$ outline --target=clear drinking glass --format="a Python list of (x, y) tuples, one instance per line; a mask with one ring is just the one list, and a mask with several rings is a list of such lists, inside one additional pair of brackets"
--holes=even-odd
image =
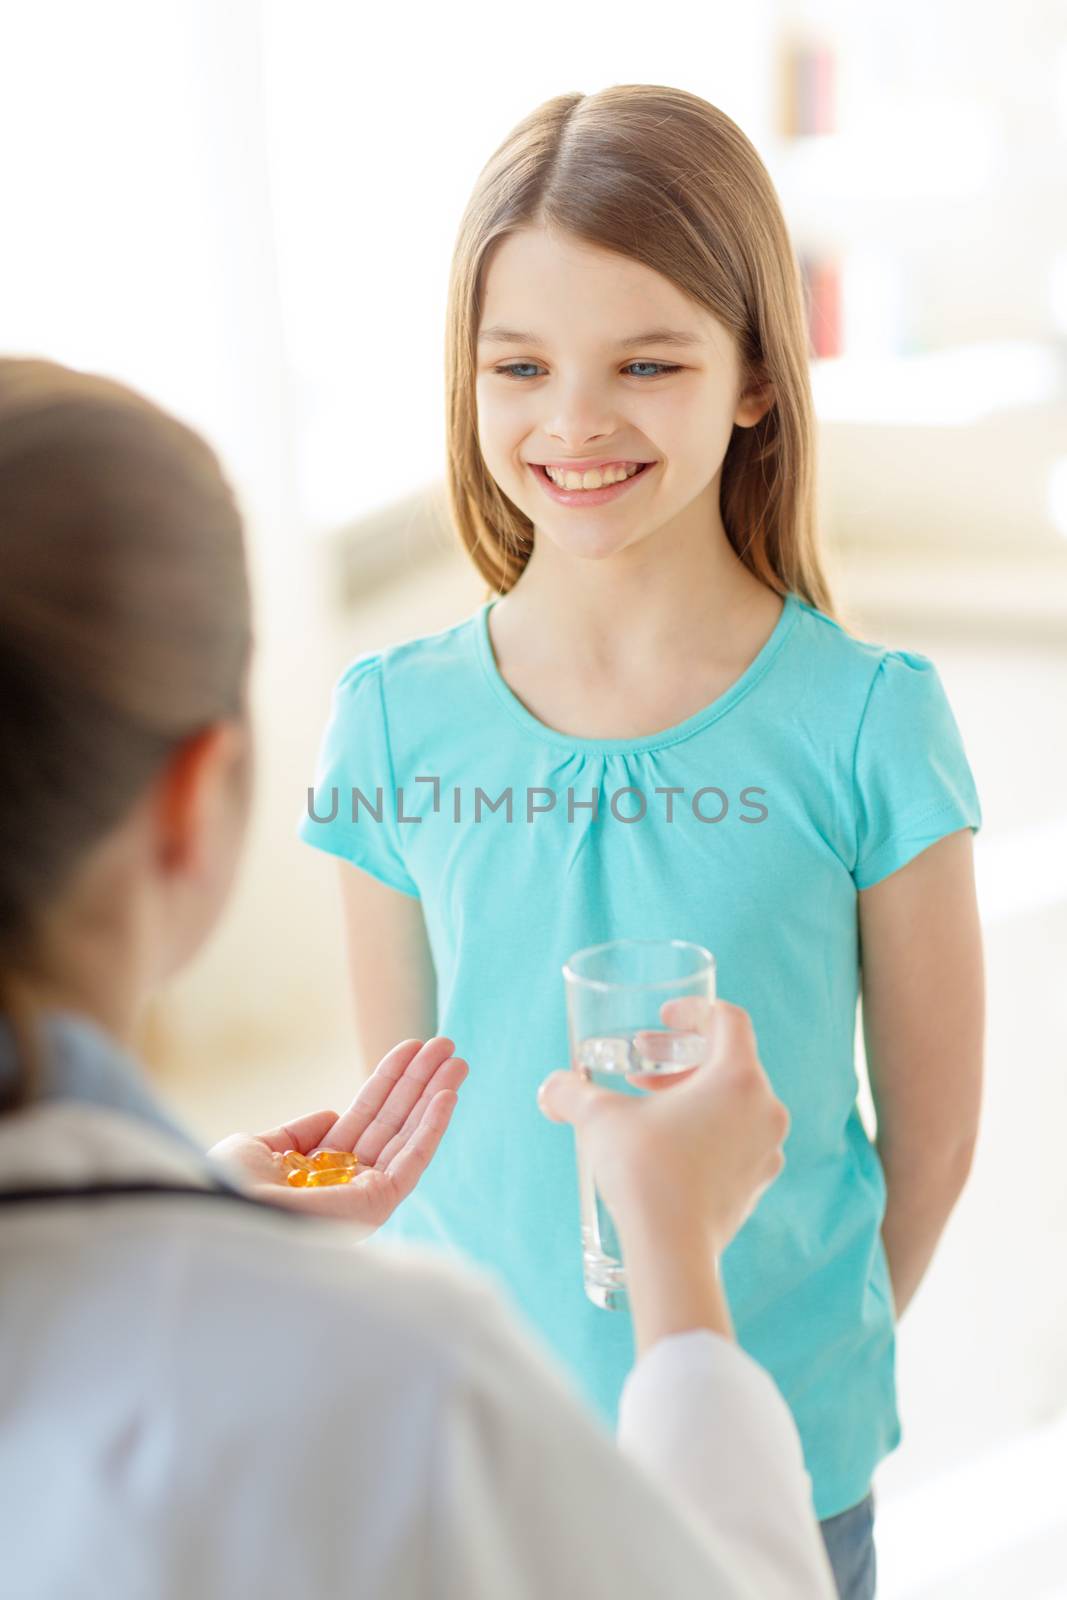
[[(599, 1087), (630, 1094), (647, 1093), (638, 1078), (669, 1079), (702, 1063), (707, 1047), (704, 1035), (666, 1028), (659, 1011), (667, 1000), (691, 996), (715, 1000), (715, 959), (707, 949), (688, 941), (623, 939), (579, 950), (563, 965), (572, 1067)], [(607, 1310), (627, 1307), (624, 1267), (615, 1225), (578, 1150), (578, 1163), (585, 1290), (591, 1301)]]

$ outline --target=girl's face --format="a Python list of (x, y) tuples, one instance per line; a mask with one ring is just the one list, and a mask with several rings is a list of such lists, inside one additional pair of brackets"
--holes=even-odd
[(492, 254), (486, 273), (478, 336), (476, 388), (479, 442), (488, 470), (504, 494), (532, 520), (536, 535), (575, 555), (600, 559), (647, 539), (668, 524), (706, 527), (719, 523), (719, 472), (734, 426), (752, 426), (770, 406), (772, 394), (742, 398), (737, 346), (723, 325), (663, 276), (643, 264), (544, 228), (526, 228), (505, 237)]

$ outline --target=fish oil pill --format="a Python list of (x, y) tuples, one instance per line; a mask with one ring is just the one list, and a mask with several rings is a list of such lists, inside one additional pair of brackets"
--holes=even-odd
[(352, 1151), (323, 1149), (309, 1157), (294, 1149), (282, 1153), (274, 1152), (275, 1159), (280, 1161), (285, 1170), (288, 1184), (295, 1187), (317, 1187), (348, 1183), (355, 1174), (359, 1166), (359, 1160)]
[(358, 1159), (352, 1151), (323, 1149), (318, 1151), (310, 1158), (311, 1166), (317, 1170), (329, 1169), (339, 1167), (353, 1169), (358, 1165)]
[(280, 1159), (287, 1169), (301, 1168), (306, 1171), (311, 1170), (313, 1164), (310, 1158), (295, 1149), (290, 1149), (280, 1155)]

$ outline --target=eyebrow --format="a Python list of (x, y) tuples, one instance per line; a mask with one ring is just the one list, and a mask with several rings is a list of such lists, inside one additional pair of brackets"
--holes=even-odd
[[(704, 343), (700, 336), (668, 328), (652, 328), (626, 337), (617, 341), (617, 349), (631, 348), (653, 344), (665, 346), (690, 347)], [(541, 348), (545, 342), (536, 335), (528, 331), (512, 329), (498, 325), (494, 325), (479, 332), (478, 343), (514, 343)]]

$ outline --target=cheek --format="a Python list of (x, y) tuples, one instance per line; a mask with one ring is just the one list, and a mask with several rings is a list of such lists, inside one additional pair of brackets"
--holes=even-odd
[(509, 394), (501, 395), (494, 390), (484, 390), (480, 384), (476, 391), (478, 440), (487, 463), (506, 467), (507, 459), (529, 431), (530, 423), (522, 397)]
[(699, 423), (694, 420), (692, 404), (684, 392), (662, 390), (643, 393), (632, 390), (619, 396), (613, 419), (619, 437), (640, 442), (648, 452), (672, 461), (685, 452), (688, 440), (699, 434)]
[(732, 433), (732, 416), (724, 415), (720, 406), (701, 402), (696, 397), (672, 396), (669, 404), (663, 406), (656, 416), (648, 418), (648, 432), (652, 442), (659, 445), (674, 467), (687, 474), (694, 473), (700, 474), (716, 464), (724, 454)]

